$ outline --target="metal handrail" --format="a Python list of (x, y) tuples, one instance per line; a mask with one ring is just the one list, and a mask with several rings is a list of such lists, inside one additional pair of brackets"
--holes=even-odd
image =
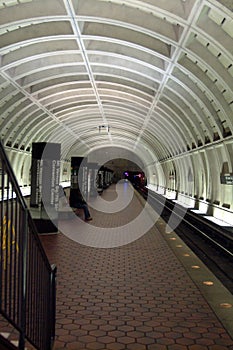
[(19, 336), (18, 343), (18, 349), (21, 350), (25, 349), (25, 342), (27, 341), (38, 350), (51, 350), (55, 334), (56, 285), (56, 266), (51, 266), (45, 253), (29, 211), (20, 190), (18, 183), (5, 152), (3, 145), (0, 140), (0, 157), (1, 163), (0, 186), (1, 190), (0, 197), (0, 313), (18, 332)]

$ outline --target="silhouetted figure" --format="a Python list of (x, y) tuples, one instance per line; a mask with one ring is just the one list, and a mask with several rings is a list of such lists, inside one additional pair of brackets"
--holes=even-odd
[[(84, 211), (85, 221), (89, 221), (93, 219), (92, 218), (90, 214), (88, 206), (85, 200), (84, 200), (82, 195), (79, 189), (72, 189), (70, 193), (70, 206), (73, 208), (79, 209), (83, 209)], [(76, 213), (77, 215), (77, 212)]]

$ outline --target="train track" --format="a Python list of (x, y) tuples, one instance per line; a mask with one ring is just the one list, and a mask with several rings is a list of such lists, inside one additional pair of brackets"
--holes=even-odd
[[(189, 247), (203, 262), (222, 283), (232, 294), (233, 292), (233, 232), (226, 229), (220, 228), (217, 225), (210, 223), (205, 219), (193, 213), (188, 209), (184, 216), (175, 230), (176, 233)], [(164, 197), (156, 193), (149, 193), (149, 201), (151, 205), (156, 211), (160, 213), (163, 220), (168, 223), (171, 214), (176, 215), (180, 215), (173, 210), (175, 203), (168, 199), (164, 200)], [(137, 188), (140, 194), (146, 199), (148, 194), (145, 188)]]

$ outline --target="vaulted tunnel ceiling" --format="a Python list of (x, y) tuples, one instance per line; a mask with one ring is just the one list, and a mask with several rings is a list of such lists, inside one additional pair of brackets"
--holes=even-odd
[(165, 159), (190, 150), (232, 137), (233, 127), (233, 1), (197, 0), (111, 0), (5, 0), (0, 2), (0, 55), (1, 59), (0, 76), (0, 118), (1, 138), (5, 146), (27, 152), (31, 151), (32, 142), (61, 142), (63, 158), (73, 154), (85, 155), (92, 151), (101, 147), (123, 147), (142, 156), (153, 152), (158, 159)]

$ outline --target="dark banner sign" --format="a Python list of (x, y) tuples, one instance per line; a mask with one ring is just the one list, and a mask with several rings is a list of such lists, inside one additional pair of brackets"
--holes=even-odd
[(70, 205), (72, 206), (74, 205), (73, 200), (75, 203), (75, 194), (78, 189), (79, 189), (84, 199), (87, 200), (88, 190), (88, 171), (87, 162), (85, 158), (83, 157), (71, 157), (71, 179), (70, 198), (71, 202)]
[(59, 144), (42, 142), (43, 143), (33, 143), (32, 146), (31, 180), (31, 189), (30, 204), (31, 208), (39, 208), (33, 213), (36, 217), (33, 218), (39, 232), (55, 232), (57, 228), (59, 197), (60, 169), (60, 159), (61, 145)]
[(233, 185), (233, 174), (230, 174), (226, 175), (222, 175), (220, 176), (220, 180), (221, 184), (232, 185)]
[(30, 207), (40, 207), (42, 200), (46, 204), (56, 207), (58, 206), (58, 192), (60, 176), (60, 152), (61, 148), (60, 144), (50, 143), (32, 143), (32, 153), (31, 176), (31, 188)]

